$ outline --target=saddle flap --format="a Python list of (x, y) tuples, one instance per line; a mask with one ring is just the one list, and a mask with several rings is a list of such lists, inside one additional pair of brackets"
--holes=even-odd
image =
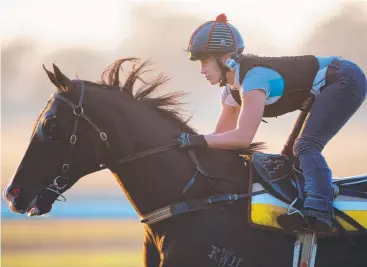
[(301, 187), (299, 191), (296, 186), (303, 186), (303, 181), (297, 185), (293, 178), (293, 162), (284, 155), (276, 154), (254, 153), (252, 159), (253, 166), (259, 176), (259, 182), (273, 195), (283, 201), (289, 204), (296, 198), (299, 197), (298, 191), (303, 192)]

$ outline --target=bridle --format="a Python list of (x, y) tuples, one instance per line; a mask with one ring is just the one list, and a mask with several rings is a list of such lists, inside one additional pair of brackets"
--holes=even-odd
[[(107, 134), (98, 127), (85, 113), (83, 107), (85, 96), (85, 85), (83, 81), (77, 80), (81, 83), (80, 90), (80, 95), (79, 99), (78, 104), (75, 104), (65, 97), (58, 92), (54, 93), (51, 99), (54, 98), (61, 101), (72, 109), (74, 117), (75, 118), (73, 123), (72, 132), (69, 139), (69, 147), (67, 159), (66, 159), (64, 164), (62, 164), (61, 169), (61, 173), (54, 178), (53, 182), (45, 189), (53, 192), (62, 197), (64, 201), (66, 200), (62, 193), (68, 185), (71, 186), (73, 182), (68, 175), (71, 169), (71, 165), (72, 154), (76, 143), (78, 139), (77, 134), (78, 126), (81, 119), (84, 119), (87, 123), (91, 125), (105, 145), (108, 150), (110, 149), (110, 143), (109, 145)], [(178, 146), (174, 142), (173, 144), (165, 145), (148, 150), (137, 153), (133, 155), (128, 156), (122, 159), (111, 162), (105, 162), (98, 165), (93, 171), (97, 171), (128, 162), (150, 155), (155, 154), (161, 152), (167, 151)]]
[(61, 197), (61, 193), (60, 191), (65, 189), (68, 184), (71, 180), (68, 176), (70, 169), (71, 160), (74, 148), (77, 141), (78, 140), (77, 135), (78, 126), (81, 119), (86, 120), (95, 130), (98, 134), (100, 138), (105, 144), (107, 148), (110, 148), (106, 133), (99, 129), (84, 112), (83, 105), (84, 100), (85, 96), (85, 86), (84, 82), (80, 81), (81, 85), (80, 90), (80, 95), (79, 100), (77, 105), (72, 102), (68, 99), (57, 92), (53, 94), (51, 99), (54, 98), (61, 101), (72, 109), (74, 117), (75, 118), (73, 123), (72, 132), (69, 139), (69, 147), (68, 154), (67, 158), (65, 162), (61, 167), (61, 173), (54, 178), (53, 181), (46, 189), (56, 193)]
[[(80, 95), (78, 104), (75, 104), (65, 97), (60, 95), (59, 91), (53, 94), (51, 100), (53, 98), (58, 100), (70, 107), (73, 111), (74, 119), (72, 131), (69, 140), (69, 151), (67, 159), (64, 162), (61, 167), (61, 173), (54, 178), (52, 183), (44, 189), (57, 194), (57, 200), (62, 201), (66, 201), (66, 198), (62, 194), (67, 188), (72, 186), (77, 180), (73, 180), (68, 177), (71, 167), (72, 152), (78, 139), (77, 134), (78, 126), (81, 119), (84, 119), (96, 131), (108, 150), (110, 149), (107, 134), (98, 127), (85, 113), (83, 107), (83, 102), (85, 98), (85, 85), (83, 81), (79, 80), (80, 84)], [(103, 162), (93, 169), (93, 171), (98, 171), (103, 169), (110, 168), (151, 155), (168, 151), (174, 148), (179, 148), (178, 144), (174, 140), (174, 142), (147, 150), (116, 160), (109, 162)], [(210, 175), (205, 172), (198, 160), (193, 149), (188, 149), (189, 156), (197, 169), (181, 193), (185, 194), (187, 191), (195, 182), (196, 177), (200, 174), (207, 179), (213, 188), (222, 193), (223, 193), (220, 189), (215, 186), (212, 180), (219, 180), (236, 184), (233, 180), (227, 178), (223, 178)], [(208, 204), (237, 200), (251, 195), (253, 193), (240, 195), (234, 194), (225, 194), (213, 199), (211, 198), (199, 201), (200, 206), (195, 202), (194, 206), (198, 209), (205, 208), (205, 200)], [(163, 216), (160, 209), (146, 217), (142, 218), (142, 222), (155, 221), (164, 219), (175, 214), (165, 211)], [(179, 203), (180, 208), (178, 213), (190, 212), (194, 210), (190, 207), (182, 208)], [(38, 196), (36, 196), (31, 205), (38, 201)], [(58, 198), (62, 196), (62, 200)], [(204, 207), (200, 205), (204, 203)], [(178, 204), (174, 204), (173, 207)]]

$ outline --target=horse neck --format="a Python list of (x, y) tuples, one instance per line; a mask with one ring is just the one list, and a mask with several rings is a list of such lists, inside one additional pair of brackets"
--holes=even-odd
[[(140, 158), (133, 161), (115, 166), (111, 170), (131, 203), (140, 216), (162, 207), (191, 197), (201, 197), (205, 195), (218, 193), (212, 189), (208, 183), (203, 190), (196, 191), (193, 195), (183, 195), (182, 191), (196, 171), (196, 167), (186, 150), (177, 147), (168, 151)], [(121, 133), (112, 137), (113, 154), (119, 159), (143, 151), (172, 143), (184, 126), (175, 120), (164, 119), (158, 111), (144, 107), (142, 102), (139, 107), (130, 106), (132, 110), (125, 110), (130, 103), (126, 103), (121, 118), (112, 118), (119, 114), (115, 109), (110, 115), (106, 114), (104, 120), (113, 120), (113, 129), (120, 129)], [(237, 180), (236, 187), (220, 184), (225, 191), (234, 193), (238, 190), (245, 190), (243, 178), (245, 169), (236, 155), (232, 152), (221, 151), (216, 149), (204, 149), (198, 152), (198, 157), (207, 172), (220, 177), (229, 177)], [(117, 109), (122, 106), (119, 102)], [(129, 116), (135, 117), (133, 121)], [(136, 101), (135, 105), (140, 105)], [(129, 134), (125, 132), (130, 130)]]
[[(191, 161), (187, 152), (175, 147), (171, 150), (143, 157), (130, 162), (111, 167), (111, 170), (131, 203), (139, 214), (145, 214), (153, 210), (172, 203), (173, 202), (182, 200), (182, 190), (195, 171), (196, 166)], [(110, 153), (112, 162), (135, 154), (147, 150), (172, 143), (180, 132), (183, 125), (177, 122), (162, 118), (158, 111), (144, 107), (144, 103), (132, 99), (123, 102), (105, 98), (104, 101), (104, 115), (98, 119), (103, 124), (109, 129), (111, 133), (108, 137), (110, 142), (111, 148)], [(119, 97), (118, 93), (115, 98)]]

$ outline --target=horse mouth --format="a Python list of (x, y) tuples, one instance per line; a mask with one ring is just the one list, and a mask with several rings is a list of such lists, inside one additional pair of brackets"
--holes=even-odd
[(45, 206), (47, 205), (42, 205), (42, 209), (37, 203), (39, 203), (39, 196), (37, 195), (30, 203), (26, 209), (21, 209), (17, 208), (14, 202), (15, 201), (12, 201), (8, 200), (10, 210), (15, 213), (21, 214), (25, 214), (25, 213), (30, 217), (35, 216), (39, 216), (49, 212), (51, 209), (52, 205), (51, 204), (49, 208)]
[(43, 190), (36, 194), (31, 201), (27, 204), (22, 196), (18, 195), (17, 197), (5, 196), (5, 198), (8, 202), (9, 208), (12, 212), (20, 214), (26, 214), (31, 217), (32, 216), (39, 216), (50, 212), (53, 204), (59, 194), (55, 194), (54, 190)]
[(38, 207), (36, 206), (35, 201), (32, 201), (31, 205), (29, 205), (27, 209), (18, 209), (15, 205), (13, 201), (9, 201), (9, 207), (12, 212), (20, 214), (25, 214), (26, 212), (28, 216), (32, 216), (41, 215), (41, 213)]
[(28, 207), (26, 211), (28, 216), (37, 216), (41, 215), (41, 213), (38, 207), (37, 206), (38, 198), (39, 198), (37, 194), (34, 199), (31, 202)]
[(30, 217), (34, 216), (38, 216), (42, 214), (41, 213), (37, 207), (36, 206), (32, 207), (28, 212), (27, 210), (27, 215)]
[(21, 209), (16, 207), (16, 205), (15, 200), (8, 200), (9, 207), (11, 211), (15, 213), (22, 214), (27, 213), (29, 217), (30, 216), (34, 216), (39, 214), (39, 210), (37, 206), (36, 205), (37, 199), (37, 195), (31, 202), (27, 208), (25, 209)]
[(52, 208), (52, 203), (50, 203), (44, 200), (40, 194), (37, 194), (35, 198), (32, 200), (27, 209), (26, 212), (29, 217), (36, 216), (40, 216), (46, 214), (50, 212)]

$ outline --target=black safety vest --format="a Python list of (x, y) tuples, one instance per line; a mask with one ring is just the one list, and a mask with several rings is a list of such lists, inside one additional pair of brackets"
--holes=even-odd
[[(278, 72), (282, 77), (284, 81), (284, 91), (282, 96), (275, 102), (269, 105), (265, 105), (263, 117), (274, 117), (297, 110), (304, 110), (307, 104), (313, 97), (311, 90), (313, 82), (319, 68), (318, 59), (312, 55), (281, 57), (262, 57), (254, 55), (249, 55), (245, 54), (239, 60), (240, 67), (239, 74), (239, 80), (241, 85), (245, 76), (250, 69), (254, 67), (259, 66), (270, 68)], [(241, 98), (238, 90), (231, 90), (231, 94), (238, 104), (241, 104)]]

